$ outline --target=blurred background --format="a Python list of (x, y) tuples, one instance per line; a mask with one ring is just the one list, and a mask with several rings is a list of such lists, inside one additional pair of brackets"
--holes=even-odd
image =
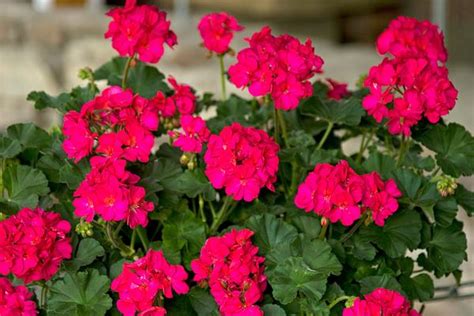
[[(203, 14), (214, 11), (227, 11), (236, 16), (246, 29), (237, 35), (231, 46), (237, 51), (245, 46), (244, 38), (259, 30), (264, 25), (271, 25), (275, 34), (289, 33), (302, 39), (311, 38), (318, 54), (325, 60), (324, 72), (319, 78), (329, 78), (348, 83), (353, 87), (359, 76), (381, 60), (375, 50), (374, 41), (390, 20), (399, 15), (407, 15), (429, 20), (440, 25), (444, 32), (449, 53), (449, 63), (450, 77), (459, 92), (458, 102), (454, 110), (448, 115), (447, 120), (461, 123), (474, 133), (474, 0), (201, 0), (138, 0), (139, 3), (155, 4), (169, 12), (173, 30), (177, 33), (179, 43), (172, 51), (168, 49), (158, 66), (163, 73), (173, 75), (178, 81), (192, 85), (198, 91), (219, 92), (217, 60), (206, 58), (206, 52), (199, 46), (200, 40), (196, 25)], [(37, 112), (25, 99), (31, 90), (42, 90), (54, 95), (81, 83), (77, 76), (79, 69), (88, 66), (94, 68), (104, 63), (115, 54), (108, 41), (102, 39), (109, 20), (103, 14), (112, 6), (123, 5), (124, 0), (0, 0), (0, 131), (13, 122), (33, 121), (46, 128), (60, 121), (52, 111)], [(463, 316), (474, 315), (474, 298), (466, 300), (452, 300), (428, 303), (424, 316), (456, 315)], [(470, 258), (474, 256), (474, 222), (467, 219)], [(474, 257), (471, 262), (464, 264), (464, 281), (474, 280)], [(474, 190), (474, 179), (462, 179), (469, 189)], [(441, 280), (437, 285), (453, 285), (454, 279)], [(226, 57), (227, 66), (233, 62), (233, 58)], [(231, 88), (233, 92), (246, 94)]]

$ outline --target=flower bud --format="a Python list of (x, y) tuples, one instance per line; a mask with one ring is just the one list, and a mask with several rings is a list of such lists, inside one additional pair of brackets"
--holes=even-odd
[(181, 165), (185, 166), (190, 162), (191, 158), (188, 153), (183, 153), (180, 158), (180, 161)]
[(328, 219), (326, 217), (322, 217), (321, 220), (321, 226), (323, 227), (328, 225)]
[(90, 67), (86, 67), (79, 70), (78, 77), (82, 80), (87, 80), (92, 81), (94, 80), (93, 73), (92, 69)]
[(457, 187), (456, 179), (450, 176), (444, 175), (445, 176), (441, 176), (436, 185), (438, 191), (440, 195), (444, 197), (449, 196), (454, 194)]
[(7, 217), (7, 215), (1, 212), (0, 213), (0, 221), (6, 219)]
[(189, 170), (194, 170), (194, 169), (196, 166), (196, 162), (193, 160), (192, 160), (188, 162), (187, 167)]

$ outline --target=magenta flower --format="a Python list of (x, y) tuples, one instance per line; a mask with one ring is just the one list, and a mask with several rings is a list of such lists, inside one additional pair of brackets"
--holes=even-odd
[(356, 299), (352, 307), (348, 307), (343, 310), (343, 316), (373, 316), (386, 315), (409, 316), (421, 316), (416, 310), (412, 309), (408, 300), (398, 292), (382, 288), (378, 288), (365, 296), (365, 300), (360, 299)]
[(198, 29), (202, 38), (204, 47), (210, 51), (219, 54), (225, 54), (229, 49), (230, 44), (234, 36), (234, 32), (242, 31), (245, 28), (238, 24), (237, 19), (225, 12), (219, 13), (211, 13), (203, 16), (198, 25)]
[(346, 83), (340, 83), (336, 81), (331, 79), (327, 79), (327, 81), (329, 85), (329, 89), (327, 93), (327, 98), (335, 100), (339, 100), (350, 95), (350, 93), (347, 88), (348, 84)]
[(229, 68), (230, 81), (238, 88), (248, 87), (250, 93), (254, 96), (264, 96), (269, 94), (272, 98), (276, 108), (289, 111), (296, 108), (300, 100), (312, 96), (313, 90), (309, 80), (317, 73), (321, 72), (323, 61), (315, 52), (310, 39), (303, 44), (295, 38), (289, 35), (275, 36), (271, 34), (271, 29), (267, 26), (247, 40), (250, 46), (240, 51), (237, 56), (237, 63)]
[(136, 0), (127, 0), (124, 8), (114, 8), (107, 13), (112, 19), (104, 36), (112, 39), (112, 47), (122, 56), (126, 56), (131, 57), (137, 55), (140, 60), (144, 62), (157, 63), (161, 58), (164, 52), (164, 45), (167, 44), (170, 48), (177, 44), (177, 39), (175, 34), (170, 28), (170, 21), (166, 20), (166, 13), (151, 5), (136, 5)]
[(250, 202), (258, 197), (261, 188), (265, 187), (274, 192), (273, 184), (276, 180), (279, 160), (278, 155), (279, 146), (275, 142), (265, 131), (250, 127), (244, 127), (237, 123), (231, 125), (226, 127), (217, 135), (211, 135), (204, 158), (206, 165), (205, 173), (213, 186), (217, 189), (225, 188), (226, 194), (232, 196), (234, 200), (243, 200)]
[(122, 314), (126, 316), (134, 316), (137, 312), (141, 315), (165, 315), (166, 311), (162, 308), (154, 305), (156, 299), (160, 294), (167, 298), (173, 298), (173, 291), (178, 294), (185, 294), (189, 291), (189, 287), (185, 282), (188, 276), (185, 270), (182, 266), (169, 264), (161, 251), (149, 250), (145, 256), (131, 263), (124, 263), (122, 272), (117, 278), (113, 280), (111, 287), (112, 291), (119, 292), (119, 298), (117, 307)]
[(191, 262), (191, 267), (195, 274), (194, 280), (201, 283), (209, 283), (211, 294), (217, 302), (220, 311), (224, 316), (247, 315), (263, 315), (261, 309), (255, 304), (263, 298), (263, 293), (266, 289), (267, 281), (264, 271), (264, 258), (257, 256), (258, 248), (252, 244), (251, 239), (253, 232), (247, 229), (241, 230), (234, 230), (219, 237), (210, 237), (203, 246), (199, 259), (196, 259)]
[(206, 123), (200, 116), (194, 117), (190, 115), (183, 115), (180, 119), (181, 126), (183, 130), (183, 133), (177, 132), (169, 132), (170, 136), (175, 139), (172, 145), (179, 148), (184, 152), (199, 153), (202, 151), (202, 145), (208, 141), (210, 136), (210, 132), (206, 125)]
[(44, 211), (38, 208), (34, 209), (24, 208), (16, 214), (11, 216), (7, 219), (0, 222), (0, 274), (6, 275), (11, 273), (17, 278), (21, 279), (27, 284), (34, 281), (49, 280), (58, 270), (63, 260), (71, 258), (72, 248), (68, 234), (71, 228), (70, 223), (62, 219), (58, 213)]
[(9, 279), (0, 277), (0, 315), (11, 316), (19, 315), (24, 316), (34, 316), (38, 314), (36, 307), (36, 303), (32, 299), (32, 293), (28, 291), (26, 287), (21, 285), (15, 286), (11, 283)]

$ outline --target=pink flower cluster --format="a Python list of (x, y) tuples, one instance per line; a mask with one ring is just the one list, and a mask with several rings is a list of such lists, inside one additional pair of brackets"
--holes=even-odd
[(211, 135), (204, 158), (206, 165), (205, 173), (213, 186), (217, 189), (225, 188), (226, 194), (233, 197), (233, 199), (238, 201), (243, 199), (248, 202), (257, 198), (262, 187), (267, 187), (269, 190), (274, 191), (273, 183), (276, 181), (276, 176), (278, 169), (279, 160), (278, 155), (279, 146), (275, 142), (265, 131), (250, 127), (244, 127), (237, 123), (231, 125), (226, 127), (217, 135)]
[(330, 99), (335, 100), (339, 100), (350, 95), (350, 93), (347, 88), (348, 84), (346, 83), (340, 83), (334, 80), (328, 78), (327, 80), (329, 89), (327, 93), (327, 97)]
[(389, 26), (380, 36), (377, 42), (377, 49), (382, 54), (391, 53), (392, 57), (387, 57), (378, 65), (371, 68), (369, 74), (364, 83), (369, 90), (369, 94), (363, 100), (363, 107), (378, 123), (387, 118), (388, 131), (392, 134), (402, 134), (407, 136), (411, 135), (411, 128), (415, 125), (424, 117), (431, 123), (435, 124), (454, 107), (458, 93), (448, 77), (448, 71), (445, 65), (447, 57), (443, 36), (436, 26), (427, 21), (421, 22), (413, 18), (400, 17), (392, 21)]
[(203, 16), (198, 25), (198, 29), (203, 40), (204, 47), (210, 51), (219, 54), (225, 54), (229, 49), (230, 44), (234, 36), (234, 32), (242, 31), (244, 27), (238, 24), (237, 19), (225, 12), (219, 13), (211, 13)]
[(258, 248), (252, 244), (251, 239), (253, 232), (247, 229), (238, 230), (234, 230), (219, 237), (210, 237), (206, 242), (201, 250), (200, 258), (192, 261), (191, 266), (195, 274), (194, 280), (204, 284), (209, 283), (211, 293), (219, 306), (222, 315), (227, 316), (263, 316), (263, 313), (259, 307), (255, 305), (258, 301), (262, 299), (267, 284), (267, 280), (264, 274), (264, 258), (257, 256)]
[(15, 286), (6, 278), (0, 278), (0, 315), (9, 316), (34, 316), (38, 314), (36, 307), (36, 303), (31, 299), (32, 295), (25, 286)]
[(113, 48), (122, 56), (126, 56), (131, 57), (137, 55), (140, 60), (144, 62), (156, 63), (160, 60), (164, 52), (164, 43), (171, 47), (177, 44), (177, 38), (174, 32), (170, 30), (170, 21), (166, 20), (166, 13), (151, 5), (136, 5), (136, 0), (126, 0), (125, 8), (114, 8), (106, 14), (112, 18), (104, 38), (111, 38)]
[(183, 152), (198, 153), (202, 152), (202, 147), (203, 143), (207, 143), (210, 136), (210, 132), (206, 125), (206, 122), (202, 118), (198, 116), (194, 117), (191, 115), (183, 115), (180, 119), (180, 123), (183, 131), (181, 132), (170, 131), (169, 133), (172, 138), (176, 140), (173, 141), (173, 146), (180, 148)]
[(300, 208), (308, 212), (312, 211), (319, 215), (329, 219), (333, 223), (340, 221), (343, 225), (348, 226), (352, 225), (360, 217), (363, 212), (370, 212), (376, 225), (383, 226), (386, 219), (398, 210), (398, 203), (397, 198), (401, 196), (396, 184), (392, 179), (384, 182), (379, 175), (375, 172), (360, 176), (353, 170), (345, 160), (341, 160), (338, 164), (334, 166), (327, 163), (323, 163), (316, 165), (314, 169), (299, 186), (295, 199), (295, 205)]
[(151, 101), (155, 106), (158, 110), (159, 116), (165, 118), (169, 118), (173, 117), (178, 114), (183, 115), (189, 115), (193, 114), (196, 108), (196, 97), (190, 86), (185, 84), (179, 84), (171, 75), (168, 79), (168, 81), (174, 89), (174, 93), (170, 97), (166, 97), (161, 91), (158, 91), (154, 98), (151, 99)]
[(34, 209), (24, 208), (16, 214), (11, 216), (7, 219), (0, 222), (0, 274), (5, 275), (11, 273), (17, 278), (21, 279), (27, 284), (34, 281), (49, 280), (58, 270), (63, 260), (71, 258), (72, 248), (70, 239), (67, 235), (71, 228), (70, 223), (62, 219), (58, 213), (50, 212), (46, 212), (40, 208)]
[(398, 292), (382, 288), (379, 288), (366, 295), (364, 300), (357, 298), (354, 302), (353, 306), (344, 309), (342, 316), (377, 316), (381, 315), (394, 316), (421, 316), (416, 310), (412, 309), (409, 301)]
[(126, 171), (126, 161), (133, 161), (147, 162), (154, 143), (154, 136), (152, 132), (157, 130), (159, 122), (158, 111), (156, 104), (138, 95), (133, 95), (132, 91), (113, 86), (106, 89), (100, 95), (83, 105), (80, 112), (70, 111), (65, 115), (63, 130), (65, 137), (63, 147), (68, 156), (77, 162), (87, 155), (95, 154), (90, 160), (91, 170), (75, 192), (73, 204), (77, 216), (85, 217), (87, 221), (92, 221), (95, 214), (102, 216), (105, 221), (115, 221), (126, 220), (129, 226), (133, 228), (139, 225), (146, 226), (148, 222), (147, 214), (153, 210), (153, 204), (144, 200), (146, 194), (145, 189), (135, 184), (140, 180), (138, 176)]
[(284, 110), (291, 110), (297, 107), (301, 99), (311, 96), (314, 91), (309, 80), (322, 69), (323, 61), (314, 51), (312, 42), (308, 39), (304, 45), (297, 39), (287, 34), (279, 36), (272, 35), (270, 27), (265, 27), (259, 32), (254, 34), (248, 41), (250, 47), (240, 51), (237, 56), (237, 63), (229, 68), (230, 81), (239, 88), (248, 87), (250, 94), (254, 96), (260, 96), (271, 95), (276, 108)]
[(188, 276), (184, 268), (180, 265), (170, 265), (161, 251), (149, 250), (145, 256), (131, 263), (124, 263), (122, 273), (112, 282), (111, 289), (119, 294), (119, 299), (117, 305), (118, 310), (125, 316), (134, 316), (137, 311), (141, 316), (150, 315), (165, 315), (166, 311), (162, 308), (154, 305), (155, 301), (161, 301), (163, 297), (169, 298), (173, 297), (173, 291), (178, 294), (185, 294), (190, 290), (185, 281)]
[(91, 222), (96, 214), (101, 216), (106, 221), (118, 221), (125, 220), (130, 227), (134, 228), (139, 225), (145, 227), (148, 223), (148, 213), (154, 210), (153, 203), (145, 200), (146, 193), (144, 188), (136, 185), (140, 178), (136, 175), (125, 170), (126, 161), (122, 159), (113, 160), (97, 156), (90, 159), (91, 166), (91, 170), (84, 180), (79, 186), (74, 193), (73, 205), (75, 208), (75, 215), (86, 219), (86, 221)]

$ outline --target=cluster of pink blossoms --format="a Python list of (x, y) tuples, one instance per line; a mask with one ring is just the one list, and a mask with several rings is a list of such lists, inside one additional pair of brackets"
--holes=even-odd
[(194, 113), (196, 108), (196, 97), (190, 86), (185, 84), (180, 84), (171, 76), (167, 79), (173, 88), (174, 92), (171, 96), (167, 97), (160, 91), (150, 100), (158, 110), (160, 117), (165, 118), (170, 118), (176, 116), (177, 114), (182, 115), (190, 115)]
[(401, 194), (394, 180), (390, 179), (384, 182), (378, 174), (374, 172), (360, 176), (353, 170), (344, 159), (334, 166), (326, 163), (318, 164), (299, 187), (295, 199), (295, 205), (303, 209), (308, 212), (312, 211), (319, 215), (329, 219), (333, 223), (340, 221), (343, 225), (348, 226), (352, 225), (361, 215), (364, 212), (370, 211), (375, 224), (379, 226), (383, 226), (387, 218), (398, 210), (398, 203), (397, 199)]
[(15, 286), (6, 278), (0, 277), (0, 315), (11, 316), (34, 316), (38, 314), (36, 307), (36, 303), (31, 299), (32, 295), (25, 286)]
[(382, 288), (379, 288), (366, 295), (364, 300), (357, 298), (354, 302), (353, 306), (344, 309), (342, 316), (377, 316), (381, 315), (392, 316), (421, 316), (416, 310), (412, 309), (409, 301), (398, 292)]
[(213, 186), (217, 189), (225, 188), (226, 195), (231, 196), (238, 201), (243, 199), (248, 202), (252, 201), (258, 197), (261, 188), (265, 187), (274, 192), (273, 184), (276, 180), (276, 176), (278, 169), (279, 160), (278, 155), (279, 146), (265, 131), (250, 127), (244, 127), (236, 122), (231, 125), (226, 127), (217, 135), (211, 135), (204, 158), (206, 165), (205, 173)]
[(346, 83), (340, 83), (332, 79), (327, 79), (328, 84), (328, 88), (327, 97), (330, 99), (335, 100), (339, 100), (350, 95), (350, 93), (347, 88), (348, 84)]
[(252, 244), (251, 239), (253, 232), (247, 229), (238, 231), (234, 230), (219, 237), (210, 237), (206, 242), (201, 250), (200, 258), (192, 261), (191, 266), (195, 274), (194, 280), (202, 284), (208, 283), (212, 295), (219, 306), (222, 315), (227, 316), (263, 316), (263, 313), (259, 307), (255, 305), (262, 297), (267, 284), (267, 280), (264, 274), (264, 258), (257, 256), (258, 248)]
[(431, 123), (435, 124), (454, 107), (458, 93), (448, 77), (448, 71), (445, 65), (447, 55), (443, 37), (437, 26), (427, 21), (421, 22), (413, 18), (399, 17), (390, 23), (389, 27), (378, 37), (377, 46), (379, 53), (392, 55), (387, 57), (378, 65), (371, 68), (364, 84), (368, 88), (370, 93), (363, 100), (363, 107), (378, 123), (387, 118), (388, 131), (392, 134), (402, 134), (407, 136), (411, 135), (411, 128), (415, 125), (424, 117)]
[(164, 52), (164, 44), (173, 47), (177, 42), (177, 38), (174, 32), (170, 30), (170, 21), (166, 20), (166, 13), (151, 5), (136, 5), (136, 0), (126, 0), (125, 8), (114, 8), (106, 14), (112, 18), (105, 36), (107, 38), (112, 38), (112, 47), (122, 56), (126, 56), (131, 57), (137, 55), (140, 60), (144, 62), (156, 63), (160, 60)]
[(234, 32), (242, 31), (245, 28), (239, 24), (236, 18), (225, 12), (219, 13), (211, 13), (203, 16), (198, 25), (198, 29), (203, 40), (204, 47), (210, 51), (219, 54), (224, 54), (229, 50), (230, 44), (234, 36)]
[(314, 51), (312, 42), (308, 39), (304, 45), (297, 39), (287, 34), (279, 36), (272, 35), (270, 27), (265, 27), (259, 32), (254, 34), (248, 41), (250, 47), (240, 51), (237, 56), (237, 63), (229, 68), (230, 81), (239, 88), (248, 87), (250, 94), (254, 96), (260, 96), (271, 95), (276, 108), (289, 111), (296, 108), (300, 100), (312, 95), (313, 89), (309, 80), (322, 69), (323, 61)]
[(173, 291), (178, 294), (185, 294), (190, 290), (185, 281), (188, 276), (184, 268), (180, 265), (170, 265), (161, 251), (149, 250), (147, 254), (143, 257), (134, 262), (124, 264), (122, 273), (112, 282), (111, 289), (119, 294), (119, 299), (117, 305), (118, 310), (125, 316), (134, 316), (138, 312), (138, 316), (160, 316), (166, 314), (166, 310), (159, 306), (154, 306), (156, 302), (162, 302), (163, 296), (169, 299), (173, 297)]
[(169, 134), (174, 140), (173, 142), (173, 146), (180, 148), (183, 152), (198, 153), (202, 152), (202, 147), (203, 143), (207, 143), (210, 136), (210, 132), (206, 125), (206, 122), (202, 118), (198, 116), (194, 117), (191, 115), (183, 115), (180, 119), (180, 124), (183, 131), (182, 132), (170, 131)]
[(0, 222), (0, 274), (5, 275), (11, 273), (17, 278), (21, 279), (27, 284), (34, 281), (49, 280), (58, 270), (63, 260), (71, 258), (72, 250), (70, 239), (67, 235), (71, 228), (70, 223), (62, 219), (58, 213), (50, 212), (46, 212), (40, 208), (33, 209), (24, 208), (14, 215)]
[(154, 103), (138, 95), (133, 95), (132, 91), (113, 86), (106, 89), (100, 95), (83, 105), (80, 112), (70, 111), (65, 115), (63, 130), (65, 137), (63, 145), (65, 151), (70, 158), (74, 158), (76, 162), (86, 156), (95, 154), (90, 160), (91, 170), (74, 194), (75, 215), (85, 217), (87, 221), (92, 221), (95, 214), (102, 216), (105, 221), (115, 221), (126, 220), (129, 226), (133, 228), (139, 225), (146, 226), (148, 222), (147, 214), (153, 210), (153, 203), (145, 201), (145, 190), (136, 184), (141, 178), (125, 170), (127, 161), (147, 162), (154, 143), (154, 137), (152, 132), (157, 130), (159, 123), (158, 108)]

